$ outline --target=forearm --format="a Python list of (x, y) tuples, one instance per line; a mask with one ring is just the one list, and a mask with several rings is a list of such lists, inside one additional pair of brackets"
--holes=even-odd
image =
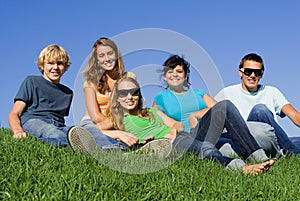
[(189, 116), (189, 124), (190, 128), (192, 128), (196, 127), (196, 126), (198, 123), (198, 117), (197, 119), (196, 115), (192, 114)]
[(138, 138), (131, 134), (124, 131), (118, 130), (102, 130), (103, 133), (108, 136), (115, 139), (120, 141), (128, 145), (129, 146), (131, 146), (138, 143)]
[(107, 118), (103, 119), (103, 120), (99, 122), (95, 122), (97, 128), (101, 130), (114, 130), (114, 126), (111, 120), (112, 119)]
[(178, 132), (183, 132), (184, 130), (184, 125), (180, 122), (175, 122), (171, 128), (176, 130)]
[(199, 119), (201, 119), (209, 109), (210, 108), (206, 108), (206, 109), (201, 110), (190, 114), (189, 118), (189, 122), (190, 128), (192, 128), (196, 127), (196, 126), (198, 123)]
[(120, 141), (120, 131), (118, 130), (101, 130), (103, 133), (104, 134), (110, 137)]
[(287, 104), (283, 106), (282, 109), (281, 109), (284, 114), (288, 116), (293, 123), (297, 126), (300, 127), (300, 114), (291, 104)]
[(209, 109), (210, 111), (210, 108), (206, 108), (201, 110), (200, 110), (196, 112), (195, 111), (195, 115), (197, 119), (201, 119), (207, 112)]
[(298, 118), (294, 118), (294, 120), (292, 120), (295, 125), (300, 128), (300, 116), (296, 117)]
[(169, 132), (169, 133), (166, 134), (165, 137), (166, 138), (171, 140), (172, 143), (177, 136), (177, 130), (173, 129), (172, 128)]
[(162, 112), (158, 110), (157, 113), (162, 119), (164, 122), (164, 124), (172, 129), (174, 129), (178, 132), (180, 132), (184, 131), (184, 125), (182, 123), (175, 120), (169, 117), (165, 114)]
[(8, 119), (9, 125), (13, 133), (14, 138), (26, 137), (26, 134), (24, 130), (21, 125), (21, 122), (19, 118), (16, 114), (9, 114)]
[(23, 128), (22, 128), (20, 119), (15, 115), (11, 114), (10, 114), (8, 118), (8, 121), (11, 129), (14, 133), (17, 132), (24, 132)]

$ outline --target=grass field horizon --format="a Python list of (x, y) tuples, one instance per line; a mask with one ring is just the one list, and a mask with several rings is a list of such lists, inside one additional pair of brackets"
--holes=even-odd
[[(157, 171), (144, 174), (133, 174), (111, 169), (100, 160), (81, 154), (75, 154), (70, 147), (62, 148), (57, 148), (31, 138), (17, 140), (13, 139), (11, 131), (6, 128), (0, 128), (0, 159), (1, 163), (0, 178), (0, 200), (7, 200), (300, 200), (299, 189), (300, 179), (299, 175), (300, 159), (294, 156), (277, 159), (274, 166), (267, 172), (254, 177), (250, 175), (245, 175), (239, 171), (234, 172), (227, 170), (222, 166), (211, 161), (198, 159), (193, 155), (185, 154), (169, 165)], [(153, 167), (157, 164), (149, 164)]]

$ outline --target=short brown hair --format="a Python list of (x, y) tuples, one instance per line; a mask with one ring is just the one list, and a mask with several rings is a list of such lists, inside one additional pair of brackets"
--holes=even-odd
[(260, 63), (262, 66), (262, 70), (264, 70), (264, 63), (262, 57), (257, 54), (253, 53), (252, 53), (245, 55), (240, 62), (239, 67), (239, 69), (243, 68), (245, 61), (254, 61)]

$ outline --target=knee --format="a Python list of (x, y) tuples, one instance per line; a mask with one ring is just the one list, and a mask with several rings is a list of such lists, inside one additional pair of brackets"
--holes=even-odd
[(219, 102), (214, 106), (221, 108), (223, 108), (225, 110), (230, 110), (236, 108), (234, 104), (229, 100), (224, 100)]
[(238, 110), (234, 104), (229, 100), (225, 100), (221, 101), (218, 103), (220, 108), (222, 108), (222, 112), (223, 111), (225, 112), (226, 110), (227, 115), (230, 114), (234, 113), (238, 113)]
[(270, 112), (270, 111), (265, 104), (256, 104), (253, 108), (251, 112), (254, 113), (259, 113), (257, 114), (261, 113), (265, 113)]
[(266, 105), (262, 104), (258, 104), (254, 106), (251, 111), (249, 116), (253, 116), (251, 117), (255, 119), (254, 120), (262, 119), (263, 117), (263, 119), (271, 117), (273, 118), (273, 116), (272, 112), (268, 109)]

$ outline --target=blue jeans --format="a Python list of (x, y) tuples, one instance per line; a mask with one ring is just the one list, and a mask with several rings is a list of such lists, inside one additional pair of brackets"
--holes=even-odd
[(266, 150), (265, 151), (269, 156), (278, 158), (282, 156), (282, 151), (278, 143), (277, 138), (275, 134), (274, 128), (270, 125), (266, 123), (253, 121), (246, 121), (247, 125), (251, 133), (255, 139), (262, 149)]
[(47, 142), (53, 145), (60, 146), (65, 146), (69, 145), (67, 138), (68, 131), (70, 128), (61, 123), (54, 120), (48, 119), (29, 119), (29, 120), (25, 122), (22, 126), (25, 132), (35, 137), (39, 140)]
[[(227, 132), (222, 132), (224, 133), (221, 133), (220, 137), (216, 145), (216, 148), (220, 150), (220, 149), (224, 144), (229, 143), (231, 146), (231, 150), (226, 150), (231, 153), (233, 152), (239, 155), (241, 154), (241, 153), (238, 148), (233, 142), (230, 138), (230, 137)], [(221, 152), (223, 155), (225, 154)]]
[(289, 138), (296, 147), (300, 147), (300, 137), (289, 137)]
[(218, 162), (223, 165), (226, 166), (234, 159), (228, 157), (224, 157), (214, 145), (209, 142), (204, 141), (204, 142), (193, 138), (190, 134), (186, 133), (179, 133), (173, 142), (174, 149), (178, 152), (180, 153), (187, 152), (192, 153), (201, 159), (211, 159)]
[(93, 136), (95, 140), (99, 147), (100, 147), (103, 149), (119, 149), (126, 150), (130, 147), (129, 146), (113, 138), (102, 133), (102, 131), (96, 127), (92, 120), (88, 118), (83, 118), (85, 119), (82, 119), (79, 125), (79, 126), (83, 127), (90, 132)]
[(262, 122), (266, 123), (270, 125), (274, 128), (275, 133), (279, 145), (283, 150), (285, 152), (298, 155), (300, 154), (300, 148), (299, 148), (290, 140), (288, 136), (285, 132), (275, 120), (272, 112), (268, 109), (266, 105), (262, 104), (258, 104), (253, 107), (253, 108), (250, 113), (248, 118), (247, 121)]
[(226, 128), (228, 132), (229, 137), (237, 147), (239, 149), (240, 155), (243, 159), (248, 160), (255, 162), (268, 160), (268, 158), (252, 136), (247, 126), (239, 112), (235, 106), (228, 100), (224, 100), (219, 102), (206, 113), (198, 123), (196, 127), (191, 129), (190, 137), (182, 134), (177, 136), (173, 143), (176, 150), (185, 150), (192, 153), (196, 154), (197, 156), (201, 155), (201, 158), (210, 158), (214, 159), (219, 162), (223, 165), (227, 166), (231, 163), (233, 159), (228, 157), (223, 156), (215, 147), (216, 143), (217, 143), (224, 128)]
[[(248, 121), (246, 123), (250, 132), (255, 139), (259, 146), (264, 150), (267, 155), (272, 157), (276, 157), (278, 158), (282, 156), (282, 152), (280, 146), (278, 145), (277, 138), (274, 131), (274, 128), (269, 125), (269, 124), (261, 122)], [(232, 154), (237, 153), (235, 154), (240, 154), (238, 149), (231, 139), (229, 139), (228, 135), (226, 132), (222, 133), (220, 138), (216, 146), (220, 150), (223, 155)], [(232, 147), (229, 146), (225, 147), (225, 149), (223, 145), (228, 142), (231, 146)]]

